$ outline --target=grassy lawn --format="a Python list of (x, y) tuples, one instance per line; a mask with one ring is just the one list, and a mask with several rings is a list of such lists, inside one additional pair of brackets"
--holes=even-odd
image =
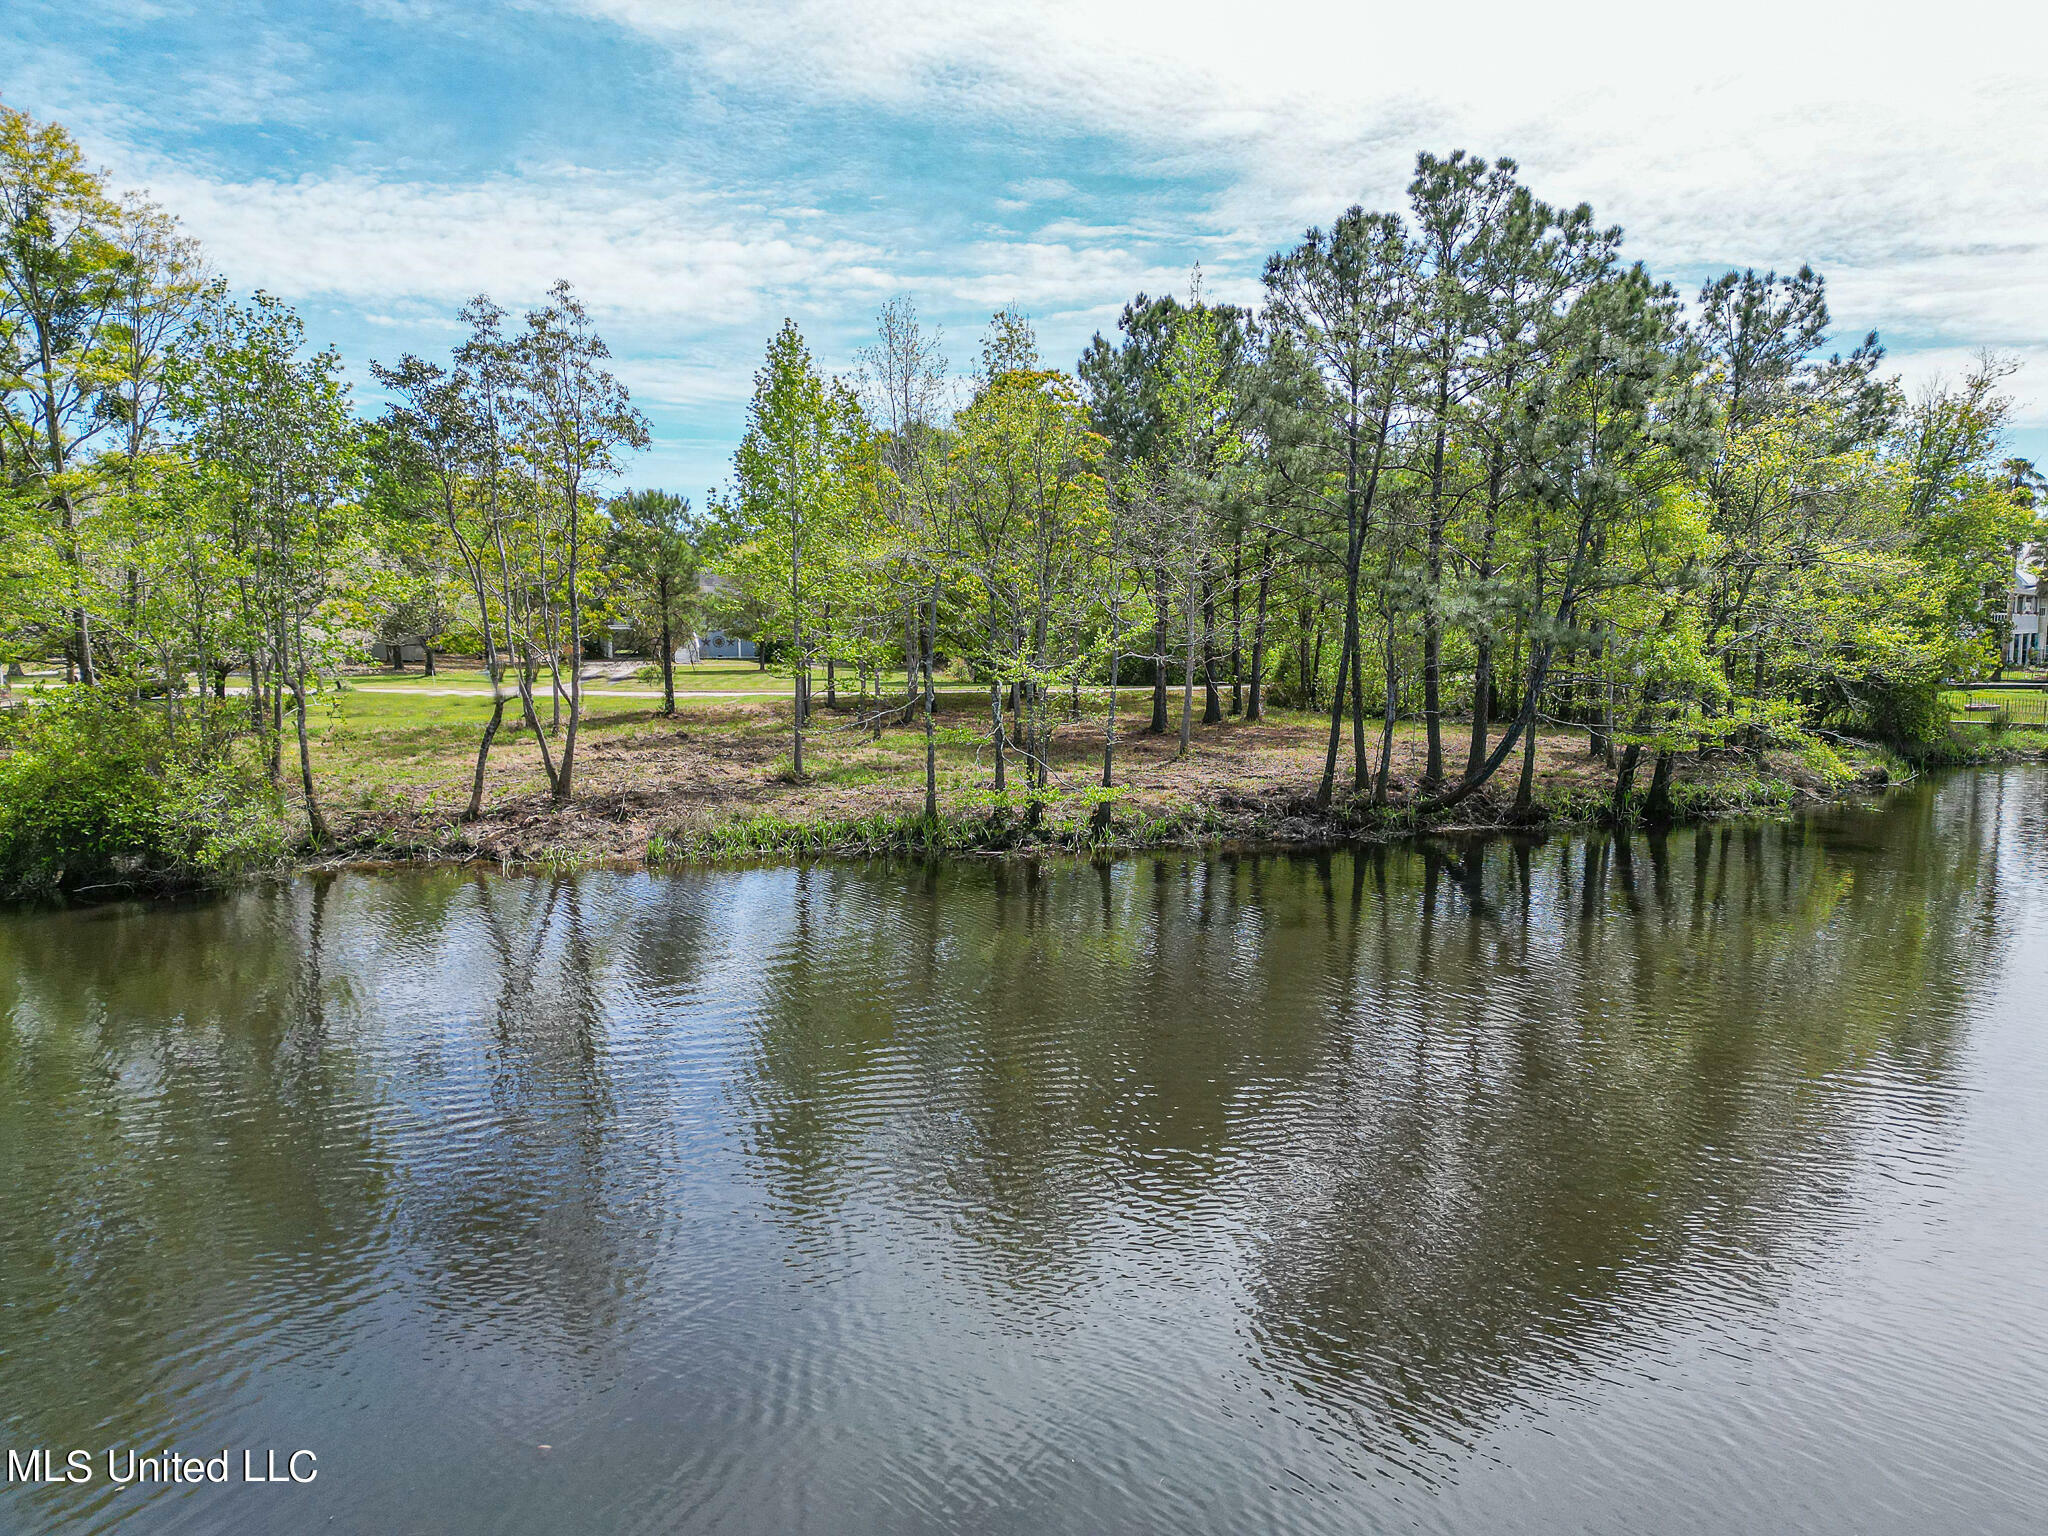
[[(319, 700), (313, 717), (315, 781), (342, 847), (357, 855), (639, 858), (654, 840), (681, 846), (750, 825), (826, 827), (871, 818), (907, 818), (922, 810), (925, 746), (921, 718), (874, 733), (849, 686), (836, 710), (817, 702), (801, 780), (791, 770), (790, 680), (739, 661), (679, 669), (677, 713), (662, 716), (658, 694), (619, 663), (616, 679), (587, 682), (572, 801), (563, 807), (550, 801), (539, 749), (514, 708), (507, 709), (486, 770), (483, 816), (463, 824), (480, 735), (492, 709), (487, 679), (479, 668), (444, 663), (435, 676), (365, 669)], [(1168, 730), (1151, 734), (1149, 687), (1120, 689), (1116, 773), (1119, 826), (1174, 821), (1213, 829), (1250, 818), (1255, 831), (1316, 814), (1307, 800), (1320, 777), (1328, 734), (1327, 715), (1275, 708), (1257, 724), (1234, 717), (1194, 728), (1189, 753), (1178, 751), (1178, 690), (1170, 694)], [(992, 811), (993, 767), (986, 691), (954, 682), (937, 697), (937, 784), (942, 816), (980, 819)], [(1106, 689), (1059, 699), (1045, 815), (1049, 825), (1082, 825), (1100, 781)], [(1789, 794), (1831, 790), (1800, 759), (1773, 753), (1770, 764), (1682, 758), (1674, 785), (1734, 808), (1782, 805)], [(1554, 813), (1571, 819), (1598, 811), (1611, 791), (1612, 769), (1588, 753), (1584, 731), (1557, 729), (1538, 739), (1537, 795)], [(1423, 727), (1412, 720), (1397, 728), (1390, 788), (1396, 803), (1417, 785), (1425, 759)], [(1964, 707), (1984, 699), (2040, 724), (2048, 692), (2000, 693), (1954, 693), (1957, 718), (1989, 719)], [(1488, 786), (1493, 812), (1476, 799), (1454, 815), (1486, 820), (1502, 811), (1518, 777), (1519, 753)], [(1462, 774), (1469, 724), (1446, 722), (1446, 774)], [(1009, 761), (1010, 808), (1021, 814), (1023, 761), (1013, 748)], [(1338, 798), (1349, 795), (1353, 761), (1348, 735), (1338, 762)], [(545, 690), (536, 698), (544, 723), (552, 713)], [(1371, 754), (1377, 757), (1378, 725), (1369, 721)], [(901, 675), (882, 684), (900, 699)]]
[[(763, 670), (750, 661), (712, 661), (674, 668), (674, 684), (678, 693), (757, 694), (781, 698), (793, 696), (793, 678), (773, 670)], [(441, 660), (435, 676), (427, 677), (415, 663), (401, 672), (384, 669), (366, 669), (350, 674), (351, 687), (378, 690), (489, 689), (489, 680), (484, 670), (473, 662)], [(624, 657), (616, 662), (589, 664), (591, 672), (606, 675), (585, 677), (586, 695), (607, 693), (660, 695), (661, 683), (654, 663)], [(900, 697), (905, 689), (905, 675), (900, 669), (882, 674), (880, 688), (885, 695)], [(843, 700), (858, 697), (858, 677), (852, 670), (844, 670), (837, 679)], [(939, 681), (939, 692), (976, 692), (973, 685)], [(823, 699), (827, 689), (822, 669), (814, 678), (814, 698)]]
[(2007, 725), (2035, 727), (2048, 727), (2048, 687), (2033, 689), (1984, 689), (1951, 691), (1947, 696), (1953, 718), (1960, 724), (1989, 725), (2002, 714)]
[[(791, 773), (790, 710), (781, 699), (682, 698), (673, 718), (660, 715), (658, 702), (591, 689), (579, 747), (574, 801), (564, 808), (551, 804), (532, 737), (509, 712), (487, 769), (484, 816), (460, 825), (488, 699), (427, 691), (417, 685), (396, 692), (350, 688), (320, 713), (315, 767), (324, 800), (344, 844), (358, 851), (461, 853), (516, 860), (557, 854), (637, 858), (655, 837), (673, 843), (751, 822), (829, 824), (914, 814), (922, 805), (924, 744), (921, 721), (875, 733), (861, 725), (850, 698), (837, 712), (820, 709), (805, 742), (805, 778)], [(1326, 715), (1276, 709), (1258, 724), (1232, 718), (1194, 729), (1190, 753), (1177, 751), (1178, 694), (1167, 733), (1149, 733), (1149, 689), (1121, 690), (1117, 748), (1118, 815), (1136, 822), (1260, 805), (1279, 818), (1314, 789), (1329, 731)], [(984, 815), (993, 778), (985, 694), (964, 685), (939, 699), (937, 777), (942, 814)], [(1101, 770), (1103, 694), (1082, 694), (1080, 718), (1060, 723), (1051, 754), (1050, 818), (1083, 819)], [(1601, 803), (1612, 771), (1587, 753), (1584, 731), (1545, 733), (1537, 757), (1541, 793), (1554, 805)], [(1425, 757), (1421, 724), (1405, 722), (1397, 732), (1392, 778), (1397, 797), (1416, 783)], [(1447, 771), (1461, 772), (1467, 726), (1446, 729)], [(1680, 777), (1728, 778), (1730, 768), (1687, 764)], [(1339, 763), (1339, 795), (1350, 788), (1351, 752), (1348, 736)], [(1516, 762), (1494, 781), (1499, 795), (1512, 794)], [(1009, 785), (1017, 802), (1023, 764), (1012, 754)], [(1776, 776), (1797, 777), (1797, 765), (1773, 765)]]

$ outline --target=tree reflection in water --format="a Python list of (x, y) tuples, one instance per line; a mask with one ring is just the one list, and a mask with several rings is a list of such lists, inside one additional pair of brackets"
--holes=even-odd
[[(809, 1241), (855, 1245), (900, 1222), (954, 1234), (941, 1262), (1014, 1329), (1052, 1325), (1159, 1261), (1190, 1269), (1231, 1255), (1253, 1364), (1376, 1456), (1412, 1465), (1416, 1441), (1467, 1442), (1497, 1409), (1623, 1356), (1670, 1315), (1767, 1305), (1785, 1270), (1823, 1248), (1875, 1115), (1908, 1157), (1940, 1155), (1948, 1061), (1968, 981), (1996, 960), (1990, 844), (1972, 819), (1937, 828), (1929, 797), (1870, 848), (1868, 814), (1850, 811), (1804, 824), (1536, 842), (1443, 841), (1353, 853), (920, 870), (909, 882), (824, 865), (795, 874), (797, 929), (765, 966), (743, 1096), (776, 1211)], [(1844, 1092), (1867, 1075), (1914, 1092)]]
[[(2044, 909), (2042, 773), (1985, 774), (1793, 824), (1539, 842), (1456, 838), (1322, 855), (784, 867), (526, 879), (464, 872), (307, 878), (201, 905), (13, 915), (0, 921), (0, 1433), (17, 1444), (235, 1440), (264, 1425), (319, 1425), (338, 1468), (319, 1509), (354, 1528), (835, 1527), (1357, 1526), (1383, 1480), (1446, 1492), (1502, 1428), (1774, 1311), (1866, 1221), (1872, 1170), (1938, 1191), (1956, 1160), (1971, 1014)], [(0, 1527), (107, 1531), (155, 1504), (0, 1491)], [(209, 1530), (262, 1529), (263, 1510), (194, 1491), (187, 1512)], [(490, 1485), (408, 1471), (423, 1454), (497, 1473)], [(546, 1469), (512, 1454), (575, 1438), (580, 1454)]]

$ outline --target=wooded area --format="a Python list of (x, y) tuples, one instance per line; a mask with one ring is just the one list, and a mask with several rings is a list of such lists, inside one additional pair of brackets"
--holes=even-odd
[[(621, 635), (657, 657), (670, 714), (676, 649), (709, 626), (753, 641), (792, 685), (787, 773), (801, 781), (817, 731), (922, 734), (925, 817), (940, 816), (938, 681), (980, 689), (987, 808), (1030, 824), (1062, 796), (1108, 827), (1118, 802), (1119, 703), (1150, 694), (1148, 728), (1188, 754), (1198, 725), (1312, 709), (1327, 726), (1313, 797), (1440, 816), (1482, 792), (1531, 810), (1540, 727), (1584, 727), (1618, 818), (1666, 816), (1674, 768), (1690, 754), (1829, 750), (1842, 737), (1925, 745), (1949, 736), (1945, 686), (1996, 670), (2015, 551), (2032, 536), (2038, 475), (2003, 447), (2008, 365), (1988, 355), (1964, 377), (1910, 396), (1886, 371), (1876, 333), (1836, 350), (1821, 276), (1729, 271), (1686, 299), (1623, 255), (1621, 231), (1535, 197), (1511, 161), (1423, 154), (1400, 211), (1349, 210), (1270, 257), (1255, 306), (1212, 301), (1197, 269), (1182, 296), (1137, 295), (1068, 371), (1047, 366), (1028, 318), (1000, 311), (959, 375), (908, 298), (891, 302), (847, 375), (821, 369), (793, 321), (770, 338), (728, 486), (705, 504), (619, 485), (648, 434), (582, 301), (562, 282), (520, 317), (478, 296), (451, 357), (371, 363), (381, 399), (365, 409), (286, 303), (229, 291), (169, 211), (111, 189), (63, 130), (0, 107), (0, 646), (11, 669), (60, 657), (68, 683), (9, 713), (0, 779), (0, 862), (23, 888), (128, 859), (220, 871), (329, 841), (308, 716), (378, 640), (478, 658), (495, 699), (478, 734), (464, 817), (483, 814), (491, 754), (514, 734), (533, 745), (552, 802), (575, 796), (586, 656)], [(1404, 787), (1390, 771), (1401, 722), (1421, 728), (1424, 766)], [(1056, 740), (1100, 747), (1087, 785), (1054, 773)], [(279, 786), (291, 783), (304, 833), (277, 822)]]

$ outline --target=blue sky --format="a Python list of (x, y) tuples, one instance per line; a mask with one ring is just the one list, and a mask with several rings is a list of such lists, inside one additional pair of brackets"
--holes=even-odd
[(1631, 252), (1686, 289), (1727, 265), (1816, 266), (1829, 276), (1841, 335), (1879, 328), (1909, 384), (1959, 372), (1985, 346), (2016, 358), (2017, 446), (2048, 460), (2048, 95), (2037, 79), (2048, 27), (1989, 6), (1773, 5), (1635, 18), (1608, 3), (1428, 8), (1350, 5), (879, 0), (750, 5), (714, 0), (328, 0), (324, 3), (9, 0), (0, 100), (68, 125), (123, 186), (145, 187), (186, 222), (230, 281), (289, 297), (366, 383), (368, 359), (448, 350), (456, 305), (476, 291), (521, 308), (562, 275), (590, 302), (656, 438), (629, 478), (697, 494), (724, 478), (762, 342), (785, 314), (797, 318), (826, 367), (848, 368), (882, 301), (907, 293), (964, 369), (989, 311), (1013, 303), (1034, 317), (1048, 361), (1066, 364), (1134, 291), (1182, 288), (1196, 260), (1211, 294), (1251, 297), (1265, 253), (1353, 202), (1395, 206), (1417, 150), (1514, 154), (1539, 194), (1625, 225)]

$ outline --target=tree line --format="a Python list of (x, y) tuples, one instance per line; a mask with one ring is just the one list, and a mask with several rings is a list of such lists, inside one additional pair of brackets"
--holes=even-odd
[(234, 295), (170, 214), (140, 195), (116, 195), (61, 127), (0, 106), (0, 537), (4, 537), (0, 646), (10, 670), (55, 654), (81, 692), (156, 718), (159, 750), (206, 765), (253, 751), (270, 785), (285, 781), (289, 752), (313, 839), (327, 839), (309, 743), (310, 700), (364, 655), (367, 636), (480, 653), (500, 696), (480, 746), (468, 813), (480, 810), (485, 763), (509, 708), (537, 744), (551, 794), (571, 795), (581, 709), (581, 667), (592, 622), (622, 616), (663, 637), (690, 619), (697, 578), (688, 503), (656, 492), (607, 497), (627, 453), (647, 443), (647, 425), (607, 366), (608, 348), (566, 282), (519, 318), (481, 297), (461, 312), (470, 334), (447, 366), (407, 356), (371, 371), (390, 398), (378, 415), (359, 413), (334, 349), (310, 347), (301, 317), (272, 294)]
[[(1034, 815), (1055, 793), (1056, 741), (1098, 744), (1097, 816), (1115, 799), (1122, 691), (1149, 692), (1149, 728), (1192, 750), (1195, 724), (1311, 710), (1326, 728), (1316, 797), (1441, 811), (1507, 777), (1529, 809), (1538, 730), (1573, 724), (1611, 767), (1615, 810), (1656, 814), (1685, 753), (1812, 743), (1838, 731), (1909, 741), (1946, 733), (1943, 683), (1993, 666), (2012, 548), (2028, 534), (2032, 467), (2001, 457), (2007, 366), (1989, 357), (1960, 380), (1910, 396), (1885, 373), (1877, 336), (1831, 351), (1825, 282), (1816, 273), (1727, 272), (1686, 302), (1622, 252), (1621, 231), (1535, 197), (1511, 160), (1422, 155), (1401, 209), (1351, 209), (1270, 257), (1255, 304), (1215, 302), (1194, 272), (1184, 296), (1136, 295), (1068, 370), (1047, 366), (1027, 317), (999, 311), (962, 375), (907, 298), (891, 302), (845, 377), (822, 370), (793, 322), (770, 338), (728, 484), (699, 510), (672, 493), (615, 489), (648, 434), (584, 305), (564, 282), (522, 316), (475, 298), (451, 356), (373, 362), (380, 407), (359, 411), (334, 350), (311, 347), (299, 316), (270, 294), (234, 295), (168, 211), (112, 189), (63, 130), (0, 105), (0, 640), (10, 665), (58, 654), (81, 689), (150, 718), (198, 760), (249, 754), (272, 785), (293, 774), (314, 839), (326, 837), (309, 744), (309, 709), (370, 634), (478, 655), (494, 687), (465, 811), (480, 814), (490, 753), (512, 730), (532, 740), (551, 796), (574, 794), (584, 660), (598, 626), (624, 615), (660, 656), (667, 710), (681, 640), (708, 623), (752, 639), (792, 677), (791, 772), (819, 728), (922, 731), (927, 815), (937, 816), (938, 676), (949, 671), (977, 687), (989, 793)], [(1401, 721), (1419, 722), (1423, 765), (1411, 784), (1393, 781)]]
[(1046, 787), (1053, 731), (1084, 719), (1081, 683), (1112, 690), (1097, 717), (1105, 790), (1115, 782), (1116, 685), (1130, 675), (1151, 691), (1150, 728), (1189, 748), (1198, 700), (1205, 724), (1286, 704), (1328, 717), (1318, 795), (1389, 804), (1397, 723), (1419, 719), (1425, 762), (1403, 801), (1411, 810), (1448, 810), (1516, 764), (1514, 807), (1530, 809), (1539, 728), (1580, 725), (1612, 770), (1615, 811), (1661, 811), (1684, 753), (1813, 744), (1833, 732), (1912, 742), (1946, 734), (1945, 683), (1993, 666), (2013, 548), (2030, 525), (2032, 466), (2000, 457), (2008, 365), (1987, 356), (1962, 379), (1912, 396), (1885, 374), (1877, 335), (1831, 352), (1825, 282), (1817, 273), (1729, 272), (1704, 284), (1691, 304), (1621, 253), (1621, 230), (1535, 197), (1513, 161), (1422, 155), (1401, 211), (1350, 210), (1270, 258), (1256, 305), (1210, 302), (1195, 272), (1186, 297), (1137, 295), (1068, 372), (1045, 368), (1023, 316), (995, 315), (972, 376), (955, 384), (908, 301), (888, 305), (852, 379), (824, 379), (791, 323), (770, 342), (720, 525), (718, 569), (800, 677), (792, 749), (800, 772), (809, 673), (835, 661), (901, 658), (930, 737), (935, 657), (957, 657), (988, 690), (987, 756), (994, 790), (1020, 771), (1026, 802)]

